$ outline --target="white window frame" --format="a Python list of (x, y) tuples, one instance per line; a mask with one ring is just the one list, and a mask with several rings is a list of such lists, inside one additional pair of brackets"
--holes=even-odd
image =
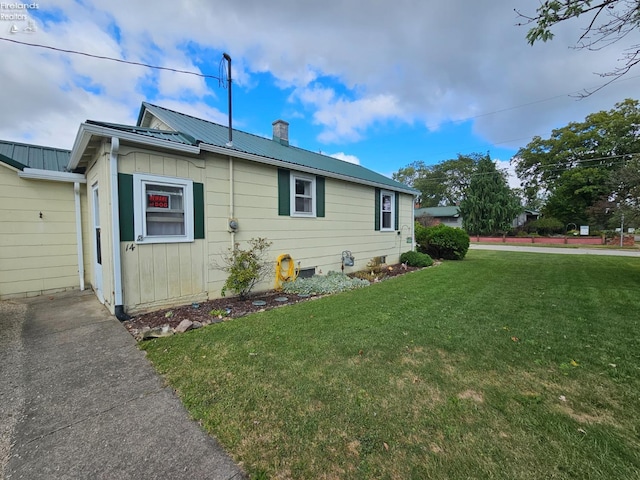
[[(384, 190), (380, 190), (380, 231), (395, 231), (395, 214), (396, 216), (395, 207), (395, 197), (396, 193), (392, 191)], [(384, 213), (388, 213), (386, 212), (391, 212), (390, 219), (390, 227), (384, 228)], [(390, 210), (384, 210), (384, 203), (383, 199), (385, 195), (390, 197)]]
[[(317, 201), (316, 188), (316, 178), (312, 175), (307, 175), (291, 172), (290, 175), (290, 215), (296, 217), (316, 217), (316, 205)], [(296, 211), (296, 180), (300, 180), (311, 183), (311, 212), (300, 212)]]
[[(146, 174), (133, 174), (133, 181), (134, 225), (135, 243), (140, 244), (169, 243), (185, 243), (194, 241), (193, 184), (193, 180), (178, 178)], [(185, 231), (184, 235), (147, 235), (146, 214), (146, 196), (145, 194), (147, 185), (154, 185), (183, 188), (183, 201), (184, 221)]]

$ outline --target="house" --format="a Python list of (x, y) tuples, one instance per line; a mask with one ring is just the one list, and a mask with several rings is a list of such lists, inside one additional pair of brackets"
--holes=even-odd
[(433, 207), (415, 208), (415, 218), (417, 219), (424, 216), (431, 217), (438, 223), (457, 228), (462, 228), (462, 218), (459, 213), (459, 208), (456, 206), (443, 206), (439, 207)]
[[(65, 233), (79, 234), (76, 272), (118, 319), (132, 313), (219, 297), (227, 274), (215, 267), (222, 255), (236, 244), (243, 244), (252, 238), (264, 237), (273, 243), (269, 251), (274, 263), (280, 254), (289, 254), (303, 275), (342, 269), (343, 252), (348, 251), (356, 258), (354, 266), (345, 266), (345, 273), (365, 268), (370, 259), (381, 255), (389, 263), (397, 263), (402, 252), (413, 249), (413, 204), (417, 191), (366, 168), (288, 144), (288, 123), (280, 120), (273, 123), (273, 139), (257, 136), (144, 102), (135, 126), (86, 121), (80, 127), (63, 175), (70, 199), (80, 196), (80, 228), (68, 224)], [(275, 277), (259, 284), (257, 290), (272, 289)], [(35, 179), (23, 188), (38, 189)]]
[[(459, 212), (459, 206), (445, 206), (443, 207), (432, 207), (416, 208), (414, 212), (415, 218), (424, 217), (432, 217), (437, 223), (441, 223), (451, 227), (462, 228), (463, 224), (463, 220)], [(513, 220), (512, 225), (514, 228), (523, 226), (530, 221), (537, 220), (541, 216), (540, 212), (528, 209), (525, 209)]]
[(22, 296), (40, 295), (67, 289), (83, 287), (83, 274), (79, 274), (79, 266), (85, 262), (82, 251), (77, 249), (80, 226), (80, 196), (84, 194), (84, 176), (64, 172), (71, 156), (71, 151), (19, 143), (0, 141), (0, 299)]
[(525, 209), (515, 218), (512, 224), (514, 228), (521, 227), (527, 223), (539, 219), (541, 216), (541, 212), (529, 209)]

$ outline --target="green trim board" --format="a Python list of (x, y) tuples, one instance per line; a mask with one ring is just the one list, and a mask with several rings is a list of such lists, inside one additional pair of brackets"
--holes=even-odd
[(119, 220), (120, 222), (120, 241), (125, 242), (134, 241), (135, 237), (134, 230), (134, 215), (133, 180), (133, 175), (121, 173), (118, 173)]
[(20, 163), (4, 155), (0, 154), (0, 162), (4, 163), (10, 166), (20, 170), (24, 170), (25, 167), (26, 169), (26, 165)]
[(375, 198), (374, 203), (374, 230), (379, 231), (381, 230), (380, 220), (381, 208), (381, 198), (380, 200), (381, 192), (381, 188), (375, 188), (374, 193)]
[(282, 169), (278, 168), (278, 215), (283, 216), (290, 216), (290, 171), (286, 169)]
[(193, 198), (194, 206), (193, 210), (194, 214), (194, 239), (205, 239), (205, 215), (204, 208), (205, 210), (204, 191), (204, 184), (193, 182)]
[(325, 178), (320, 176), (316, 176), (316, 217), (325, 217)]

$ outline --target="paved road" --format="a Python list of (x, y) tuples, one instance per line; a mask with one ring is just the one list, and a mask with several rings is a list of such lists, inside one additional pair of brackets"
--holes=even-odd
[(213, 438), (209, 436), (192, 420), (172, 390), (164, 384), (126, 330), (98, 303), (93, 294), (75, 293), (52, 296), (42, 296), (22, 302), (0, 302), (0, 445), (0, 478), (13, 479), (202, 479), (238, 480), (246, 477)]
[(570, 248), (548, 247), (516, 246), (495, 244), (471, 244), (469, 249), (482, 250), (513, 251), (518, 252), (543, 253), (563, 254), (572, 255), (594, 255), (615, 256), (640, 257), (640, 250), (622, 250), (587, 248)]

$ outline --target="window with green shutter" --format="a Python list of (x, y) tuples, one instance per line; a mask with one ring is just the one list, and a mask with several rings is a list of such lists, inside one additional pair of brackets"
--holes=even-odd
[(303, 217), (325, 217), (325, 177), (297, 172), (286, 169), (278, 169), (278, 214), (282, 216)]
[(118, 177), (120, 241), (135, 241), (139, 243), (165, 243), (186, 242), (205, 238), (204, 203), (204, 185), (187, 179), (169, 178), (143, 174), (132, 175), (120, 173)]

